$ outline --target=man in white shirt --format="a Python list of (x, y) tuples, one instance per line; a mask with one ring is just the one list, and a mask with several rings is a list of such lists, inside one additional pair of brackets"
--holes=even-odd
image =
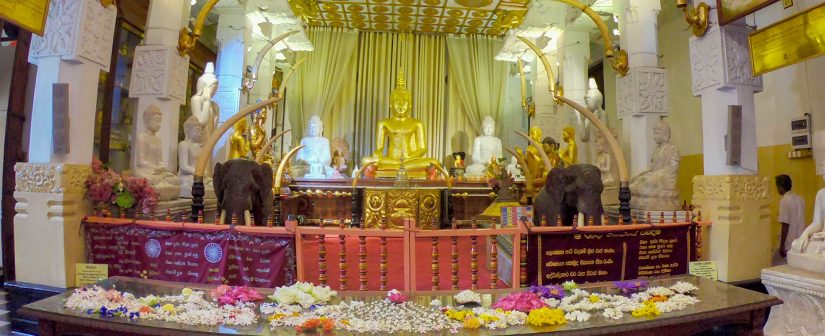
[(779, 241), (779, 246), (774, 257), (774, 264), (784, 264), (787, 251), (791, 249), (792, 242), (799, 237), (805, 228), (805, 204), (803, 199), (798, 195), (792, 192), (792, 182), (790, 176), (782, 174), (775, 177), (775, 181), (778, 192), (782, 196), (779, 202), (778, 221), (781, 226)]

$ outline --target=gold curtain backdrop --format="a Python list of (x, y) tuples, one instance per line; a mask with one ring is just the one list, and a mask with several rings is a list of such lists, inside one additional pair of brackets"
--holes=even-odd
[[(341, 136), (350, 144), (353, 162), (359, 162), (362, 156), (371, 155), (376, 145), (376, 123), (390, 116), (390, 94), (394, 87), (398, 70), (403, 71), (413, 98), (412, 116), (425, 123), (429, 156), (444, 161), (452, 151), (471, 151), (467, 143), (479, 133), (481, 121), (488, 114), (498, 121), (506, 87), (507, 63), (494, 61), (494, 56), (500, 49), (503, 41), (478, 35), (467, 38), (448, 38), (442, 35), (425, 35), (379, 32), (356, 32), (327, 28), (310, 28), (308, 36), (316, 51), (299, 53), (297, 60), (306, 55), (307, 59), (297, 72), (293, 81), (287, 84), (287, 111), (293, 130), (293, 143), (298, 143), (304, 133), (306, 123), (313, 114), (318, 114), (324, 122), (324, 135), (330, 139)], [(457, 136), (466, 138), (461, 145), (456, 143)]]

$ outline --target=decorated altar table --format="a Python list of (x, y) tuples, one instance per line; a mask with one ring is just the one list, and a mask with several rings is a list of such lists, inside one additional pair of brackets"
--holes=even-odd
[[(627, 313), (621, 319), (609, 320), (599, 314), (584, 322), (568, 322), (562, 325), (539, 327), (521, 325), (499, 330), (480, 329), (476, 330), (459, 329), (459, 334), (476, 335), (527, 334), (588, 335), (691, 335), (720, 326), (728, 326), (730, 334), (749, 335), (760, 335), (770, 307), (782, 303), (777, 298), (715, 281), (689, 276), (652, 279), (649, 286), (669, 286), (680, 281), (692, 283), (698, 288), (694, 293), (699, 302), (684, 309), (652, 317), (634, 317)], [(20, 313), (39, 319), (40, 335), (44, 336), (76, 334), (94, 335), (168, 335), (236, 334), (243, 335), (295, 335), (295, 329), (290, 327), (270, 327), (265, 318), (258, 318), (257, 322), (247, 326), (190, 326), (169, 322), (121, 317), (107, 317), (66, 308), (64, 304), (73, 291), (68, 292), (27, 305), (20, 309)], [(157, 295), (177, 295), (185, 285), (194, 290), (211, 290), (214, 286), (185, 284), (152, 280), (115, 277), (97, 283), (107, 289), (115, 287), (120, 291), (129, 292), (139, 297), (150, 294)], [(425, 307), (434, 299), (438, 299), (445, 305), (453, 305), (455, 291), (411, 292), (409, 300)], [(339, 292), (339, 297), (332, 297), (331, 305), (341, 300), (370, 302), (387, 298), (385, 292)], [(508, 289), (476, 291), (482, 296), (482, 302), (494, 302), (499, 298), (518, 290)], [(598, 283), (581, 287), (591, 292), (614, 293), (618, 290), (611, 283)], [(328, 334), (347, 335), (352, 333), (335, 330)], [(259, 289), (260, 294), (272, 294), (272, 289)]]

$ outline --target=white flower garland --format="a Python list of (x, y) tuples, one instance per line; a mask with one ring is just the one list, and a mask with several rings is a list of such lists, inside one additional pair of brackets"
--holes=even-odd
[(481, 303), (481, 297), (479, 293), (474, 292), (470, 290), (464, 290), (453, 296), (455, 302), (459, 304), (476, 303)]

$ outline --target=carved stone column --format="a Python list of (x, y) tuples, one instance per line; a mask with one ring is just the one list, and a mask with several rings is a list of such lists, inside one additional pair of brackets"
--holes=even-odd
[(89, 165), (63, 164), (43, 164), (19, 163), (15, 166), (16, 178), (16, 189), (14, 195), (16, 201), (14, 223), (16, 281), (65, 288), (75, 285), (75, 263), (82, 263), (86, 261), (84, 235), (81, 229), (82, 218), (90, 212), (89, 202), (84, 199), (84, 182), (90, 171)]
[[(108, 71), (116, 17), (115, 6), (103, 7), (98, 0), (51, 0), (44, 36), (33, 35), (29, 56), (29, 62), (38, 66), (32, 110), (29, 149), (29, 161), (38, 163), (63, 162), (89, 164), (93, 156), (93, 145), (99, 71)], [(68, 124), (54, 126), (53, 85), (58, 83), (68, 84), (68, 92), (65, 98), (67, 102), (65, 114), (70, 116)], [(57, 132), (64, 134), (58, 142), (64, 142), (65, 150), (55, 152), (53, 135)]]
[(630, 70), (625, 77), (616, 76), (617, 117), (622, 123), (621, 141), (627, 159), (631, 174), (637, 173), (647, 168), (656, 145), (652, 135), (653, 128), (658, 122), (660, 117), (668, 115), (667, 88), (667, 71), (658, 66), (657, 17), (662, 5), (657, 0), (618, 0), (615, 7), (622, 35), (619, 43), (628, 53)]
[(764, 330), (765, 335), (772, 336), (801, 335), (825, 335), (825, 293), (825, 274), (806, 271), (786, 265), (763, 269), (760, 277), (769, 294), (777, 297), (782, 300), (783, 304), (772, 307), (769, 319), (766, 324)]
[(770, 266), (771, 253), (769, 181), (767, 177), (752, 175), (731, 175), (727, 176), (694, 176), (693, 181), (693, 203), (697, 210), (702, 212), (703, 220), (712, 221), (712, 226), (704, 232), (703, 256), (708, 260), (717, 261), (719, 280), (727, 282), (758, 279), (761, 269)]
[[(136, 47), (129, 91), (130, 98), (138, 98), (138, 105), (133, 117), (135, 126), (133, 135), (146, 129), (142, 114), (149, 105), (157, 105), (162, 113), (161, 129), (157, 133), (161, 140), (162, 159), (168, 169), (173, 172), (177, 172), (177, 153), (180, 107), (187, 102), (186, 91), (189, 57), (181, 57), (177, 50), (179, 31), (188, 24), (188, 20), (190, 5), (190, 1), (168, 1), (152, 0), (150, 5), (147, 23), (145, 45)], [(133, 147), (131, 161), (134, 170), (136, 162), (137, 148)]]

